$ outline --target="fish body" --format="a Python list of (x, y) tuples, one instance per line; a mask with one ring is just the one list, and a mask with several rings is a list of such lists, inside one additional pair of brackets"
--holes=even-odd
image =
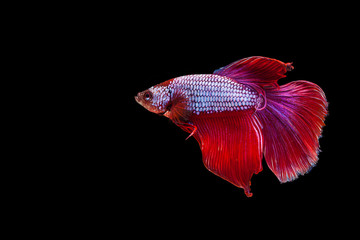
[(177, 77), (159, 84), (139, 93), (135, 97), (136, 101), (150, 111), (167, 117), (183, 130), (192, 134), (199, 143), (202, 152), (203, 162), (207, 169), (218, 176), (243, 189), (248, 197), (253, 196), (250, 191), (251, 177), (262, 170), (262, 161), (263, 155), (270, 168), (281, 182), (292, 181), (302, 174), (306, 173), (316, 163), (319, 146), (318, 142), (327, 112), (327, 104), (324, 92), (315, 84), (305, 81), (297, 81), (281, 86), (277, 85), (277, 80), (284, 77), (286, 72), (293, 69), (292, 64), (265, 57), (249, 57), (233, 63), (216, 71), (212, 74), (199, 74)]
[[(256, 91), (247, 85), (237, 82), (230, 78), (214, 74), (196, 74), (192, 75), (188, 75), (175, 78), (150, 88), (150, 89), (139, 94), (140, 96), (135, 96), (138, 101), (144, 93), (152, 96), (152, 101), (148, 103), (146, 107), (156, 113), (163, 114), (169, 117), (173, 116), (166, 112), (170, 109), (174, 99), (178, 99), (179, 95), (186, 102), (183, 109), (187, 116), (192, 115), (206, 115), (227, 112), (233, 112), (247, 110), (257, 107), (261, 103), (262, 99)], [(141, 100), (137, 102), (141, 104)]]
[(176, 91), (181, 91), (188, 100), (187, 109), (193, 114), (199, 115), (202, 114), (208, 114), (246, 110), (254, 107), (258, 101), (258, 95), (256, 91), (245, 85), (237, 82), (230, 78), (213, 74), (201, 74), (197, 75), (189, 75), (176, 78), (169, 84), (172, 94)]

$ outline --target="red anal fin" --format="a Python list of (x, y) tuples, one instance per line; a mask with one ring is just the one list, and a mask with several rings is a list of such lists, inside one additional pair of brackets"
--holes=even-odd
[(277, 81), (281, 78), (285, 77), (285, 73), (294, 69), (291, 63), (285, 63), (275, 59), (265, 57), (257, 56), (249, 57), (232, 63), (213, 72), (215, 74), (229, 77), (239, 82), (247, 84), (256, 84), (262, 86), (273, 86), (278, 87)]
[(263, 145), (262, 147), (263, 138), (260, 124), (256, 116), (253, 116), (252, 111), (245, 111), (232, 113), (228, 112), (218, 114), (194, 116), (191, 120), (193, 124), (198, 128), (194, 135), (200, 145), (204, 164), (208, 170), (238, 187), (243, 188), (247, 196), (251, 198), (250, 185), (250, 181), (253, 174), (261, 171), (262, 167), (261, 162)]

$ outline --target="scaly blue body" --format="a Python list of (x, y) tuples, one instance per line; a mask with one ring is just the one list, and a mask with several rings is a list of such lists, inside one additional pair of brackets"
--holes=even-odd
[(171, 93), (178, 91), (181, 91), (189, 101), (187, 107), (188, 110), (195, 114), (205, 113), (209, 114), (227, 111), (237, 111), (246, 110), (254, 107), (257, 105), (258, 97), (258, 93), (253, 90), (249, 87), (243, 84), (237, 82), (230, 78), (223, 76), (212, 74), (198, 74), (196, 75), (190, 75), (174, 78), (168, 86)]

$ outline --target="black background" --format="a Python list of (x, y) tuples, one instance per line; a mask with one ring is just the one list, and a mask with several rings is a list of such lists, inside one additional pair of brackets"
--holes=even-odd
[[(348, 174), (347, 164), (341, 163), (348, 161), (342, 146), (340, 120), (343, 111), (341, 102), (345, 93), (339, 85), (344, 77), (342, 72), (346, 65), (343, 59), (343, 50), (332, 37), (330, 29), (310, 30), (300, 24), (274, 34), (270, 29), (271, 34), (261, 31), (253, 35), (252, 31), (242, 33), (241, 29), (235, 34), (224, 33), (215, 29), (204, 29), (200, 27), (195, 29), (178, 28), (174, 31), (160, 33), (151, 31), (141, 37), (129, 38), (136, 43), (131, 45), (130, 55), (124, 54), (131, 59), (119, 68), (119, 77), (113, 81), (124, 81), (123, 89), (119, 89), (120, 101), (118, 110), (126, 124), (119, 124), (122, 134), (117, 141), (125, 140), (118, 145), (124, 147), (120, 162), (125, 161), (125, 178), (122, 182), (130, 192), (130, 200), (136, 199), (142, 203), (138, 207), (143, 211), (151, 213), (167, 213), (170, 209), (180, 214), (194, 208), (212, 212), (235, 211), (246, 213), (254, 210), (254, 206), (263, 207), (273, 203), (280, 209), (286, 205), (296, 205), (297, 211), (304, 211), (310, 208), (320, 208), (328, 204), (337, 205), (350, 192), (346, 191)], [(287, 74), (287, 78), (279, 80), (281, 84), (296, 80), (308, 80), (321, 86), (325, 92), (329, 103), (329, 114), (326, 119), (323, 136), (320, 140), (321, 150), (318, 164), (307, 174), (290, 183), (281, 184), (263, 161), (263, 171), (252, 178), (253, 198), (247, 198), (242, 190), (212, 174), (203, 166), (200, 148), (194, 138), (184, 141), (188, 134), (180, 130), (166, 118), (150, 113), (135, 102), (133, 98), (138, 92), (171, 78), (187, 74), (208, 73), (239, 59), (256, 55), (264, 56), (278, 59), (285, 62), (293, 62), (295, 70)]]
[[(352, 190), (357, 169), (352, 167), (351, 142), (347, 133), (353, 131), (354, 122), (349, 122), (349, 118), (355, 118), (353, 108), (346, 108), (354, 95), (348, 93), (356, 70), (349, 57), (352, 53), (352, 38), (332, 14), (321, 9), (289, 10), (286, 16), (269, 11), (261, 14), (254, 8), (241, 8), (249, 13), (244, 16), (230, 6), (209, 11), (187, 7), (181, 11), (151, 12), (142, 5), (142, 11), (132, 11), (129, 16), (125, 7), (122, 11), (88, 12), (85, 18), (70, 24), (71, 35), (61, 38), (58, 51), (61, 58), (58, 87), (66, 87), (62, 99), (68, 105), (59, 107), (64, 114), (57, 113), (59, 137), (56, 144), (50, 143), (46, 163), (41, 165), (42, 175), (35, 187), (46, 196), (38, 202), (57, 210), (71, 222), (81, 221), (103, 225), (113, 231), (118, 225), (136, 227), (158, 235), (164, 228), (173, 229), (175, 234), (192, 228), (201, 230), (200, 223), (211, 222), (215, 225), (236, 218), (233, 223), (244, 231), (243, 224), (255, 225), (261, 222), (266, 224), (276, 220), (279, 225), (291, 224), (292, 220), (306, 218), (305, 226), (294, 225), (295, 230), (311, 228), (321, 221), (326, 220), (337, 224), (345, 214), (352, 211), (350, 205), (357, 193)], [(321, 151), (318, 164), (307, 174), (290, 183), (281, 184), (263, 161), (263, 171), (252, 177), (251, 186), (253, 197), (247, 198), (242, 190), (209, 172), (202, 163), (200, 147), (193, 137), (185, 141), (188, 135), (165, 118), (149, 112), (135, 102), (134, 97), (137, 93), (171, 78), (189, 74), (209, 73), (232, 62), (250, 56), (265, 56), (287, 62), (293, 62), (295, 69), (279, 81), (279, 85), (296, 80), (306, 80), (316, 83), (325, 91), (329, 104), (329, 114), (326, 119), (320, 144)], [(171, 6), (173, 11), (179, 6)]]
[(334, 173), (340, 167), (335, 155), (336, 148), (335, 139), (340, 130), (336, 126), (336, 118), (341, 104), (337, 101), (339, 89), (337, 79), (339, 66), (337, 52), (329, 48), (329, 44), (324, 44), (329, 35), (314, 35), (310, 32), (304, 36), (305, 32), (297, 33), (295, 29), (291, 34), (285, 32), (275, 39), (266, 37), (254, 37), (240, 34), (234, 37), (226, 35), (221, 35), (221, 39), (215, 38), (217, 32), (188, 32), (184, 30), (161, 38), (155, 37), (148, 42), (135, 46), (140, 55), (135, 58), (130, 67), (131, 74), (127, 80), (126, 95), (126, 110), (124, 116), (129, 123), (125, 125), (125, 129), (130, 129), (132, 142), (128, 146), (133, 149), (131, 166), (136, 168), (135, 183), (139, 182), (143, 191), (148, 191), (155, 195), (191, 202), (195, 199), (201, 201), (223, 201), (228, 202), (249, 201), (244, 195), (242, 190), (238, 189), (207, 171), (201, 162), (201, 153), (198, 145), (194, 138), (184, 141), (188, 134), (181, 131), (167, 119), (148, 112), (136, 103), (133, 98), (136, 93), (156, 84), (177, 76), (200, 73), (211, 73), (216, 69), (242, 58), (257, 55), (275, 58), (285, 62), (294, 62), (295, 70), (287, 74), (287, 78), (279, 80), (281, 84), (296, 80), (307, 80), (315, 83), (322, 87), (327, 96), (329, 104), (329, 113), (320, 143), (322, 151), (319, 156), (319, 162), (310, 173), (291, 183), (280, 184), (264, 163), (264, 170), (252, 178), (252, 190), (254, 195), (251, 201), (261, 201), (267, 199), (299, 199), (306, 201), (318, 198), (323, 200), (334, 196), (341, 187), (336, 187), (339, 183)]
[[(338, 217), (347, 212), (348, 207), (356, 193), (352, 192), (352, 180), (356, 175), (355, 169), (349, 169), (350, 154), (343, 151), (347, 148), (341, 118), (346, 111), (343, 107), (345, 93), (339, 83), (345, 80), (342, 72), (347, 63), (342, 61), (342, 50), (333, 46), (329, 32), (316, 33), (306, 30), (300, 31), (294, 26), (293, 30), (289, 29), (281, 34), (269, 35), (263, 33), (255, 35), (238, 33), (234, 35), (201, 28), (189, 31), (181, 28), (167, 33), (151, 33), (131, 38), (136, 43), (125, 46), (131, 50), (120, 57), (127, 62), (115, 67), (120, 71), (114, 77), (112, 84), (119, 86), (111, 90), (115, 96), (114, 117), (119, 120), (115, 137), (110, 149), (113, 153), (111, 159), (96, 160), (103, 168), (102, 191), (108, 197), (125, 198), (134, 211), (143, 216), (158, 216), (166, 223), (184, 218), (189, 222), (218, 221), (223, 218), (239, 217), (251, 219), (249, 223), (259, 221), (256, 216), (267, 218), (282, 219), (282, 224), (288, 224), (287, 219), (309, 216), (308, 225), (320, 220), (339, 221)], [(242, 190), (209, 172), (203, 165), (199, 146), (194, 138), (184, 140), (188, 135), (165, 118), (149, 112), (135, 102), (134, 97), (138, 92), (171, 78), (187, 74), (208, 73), (239, 59), (256, 55), (264, 56), (278, 59), (285, 62), (293, 62), (295, 70), (287, 74), (287, 78), (279, 80), (281, 84), (296, 80), (307, 80), (320, 85), (326, 94), (329, 104), (329, 111), (320, 141), (321, 151), (318, 164), (307, 174), (290, 183), (281, 184), (263, 161), (263, 171), (252, 177), (251, 186), (253, 197), (247, 198)], [(104, 167), (104, 161), (110, 163)], [(244, 220), (239, 221), (240, 225)]]
[[(194, 208), (203, 211), (217, 212), (230, 211), (251, 212), (257, 206), (263, 207), (273, 203), (281, 209), (282, 204), (296, 205), (297, 211), (323, 206), (324, 202), (335, 205), (350, 193), (346, 189), (348, 174), (347, 164), (341, 163), (348, 161), (342, 147), (340, 120), (343, 112), (341, 101), (346, 94), (339, 83), (344, 82), (344, 70), (347, 66), (346, 56), (347, 46), (334, 37), (334, 32), (330, 25), (314, 25), (296, 22), (286, 25), (278, 25), (278, 19), (269, 19), (268, 25), (234, 26), (228, 27), (214, 24), (204, 21), (196, 24), (179, 22), (169, 25), (163, 20), (136, 23), (122, 35), (121, 42), (116, 33), (107, 36), (110, 40), (108, 45), (103, 45), (100, 55), (105, 58), (97, 61), (105, 68), (98, 82), (101, 87), (102, 102), (106, 105), (99, 106), (104, 117), (102, 121), (105, 146), (104, 155), (100, 154), (92, 163), (100, 167), (90, 167), (94, 174), (91, 178), (96, 183), (94, 192), (99, 191), (106, 197), (124, 198), (130, 203), (136, 205), (136, 210), (146, 214), (165, 214), (174, 211), (181, 216)], [(279, 80), (281, 84), (296, 80), (307, 80), (320, 85), (326, 94), (329, 104), (329, 112), (320, 142), (321, 150), (318, 164), (307, 174), (290, 183), (281, 184), (263, 161), (263, 171), (253, 176), (251, 188), (254, 196), (247, 199), (242, 190), (212, 174), (203, 166), (200, 148), (194, 138), (185, 141), (187, 134), (171, 123), (168, 119), (149, 112), (135, 102), (134, 97), (138, 92), (171, 78), (187, 74), (208, 73), (239, 59), (257, 55), (275, 58), (285, 62), (293, 62), (295, 70), (287, 74), (287, 78)]]

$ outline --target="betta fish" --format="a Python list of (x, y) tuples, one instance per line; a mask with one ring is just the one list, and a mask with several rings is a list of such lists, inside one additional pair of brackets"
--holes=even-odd
[(278, 85), (278, 79), (285, 77), (285, 73), (294, 69), (291, 63), (285, 63), (275, 59), (258, 56), (254, 56), (239, 60), (217, 70), (210, 74), (199, 74), (176, 77), (154, 86), (137, 94), (134, 99), (149, 111), (166, 117), (183, 130), (187, 132), (196, 139), (200, 146), (204, 165), (211, 172), (238, 187), (243, 188), (247, 197), (253, 196), (250, 189), (252, 175), (262, 171), (262, 158), (264, 157), (267, 164), (270, 169), (282, 183), (295, 180), (298, 176), (306, 173), (318, 162), (319, 141), (327, 112), (327, 101), (323, 90), (316, 84), (303, 80), (294, 81), (283, 85)]

